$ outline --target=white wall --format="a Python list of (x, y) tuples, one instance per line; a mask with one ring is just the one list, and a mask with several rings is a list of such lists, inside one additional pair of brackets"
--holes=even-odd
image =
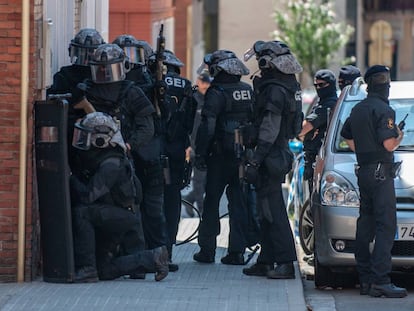
[[(219, 0), (219, 29), (218, 48), (231, 50), (236, 53), (239, 58), (243, 58), (243, 53), (252, 46), (258, 40), (262, 40), (267, 41), (273, 39), (270, 34), (277, 28), (272, 16), (275, 6), (275, 0), (261, 0), (257, 1), (247, 0)], [(250, 74), (257, 70), (257, 63), (253, 58), (245, 64), (250, 68)], [(242, 79), (250, 82), (248, 75)]]
[[(63, 66), (70, 64), (68, 52), (68, 47), (71, 40), (80, 28), (88, 27), (97, 29), (107, 42), (108, 34), (109, 0), (83, 0), (78, 8), (74, 0), (45, 0), (43, 8), (44, 9), (43, 16), (42, 32), (43, 36), (41, 44), (41, 50), (40, 55), (43, 62), (42, 84), (39, 83), (39, 88), (48, 88), (52, 82), (53, 75)], [(80, 16), (80, 25), (75, 22)], [(80, 15), (78, 18), (76, 14)]]

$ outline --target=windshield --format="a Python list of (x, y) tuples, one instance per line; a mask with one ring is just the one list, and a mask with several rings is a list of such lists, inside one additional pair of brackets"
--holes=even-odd
[[(390, 106), (395, 110), (396, 114), (396, 125), (407, 116), (405, 120), (404, 135), (402, 142), (397, 150), (402, 151), (414, 151), (414, 98), (410, 99), (390, 99)], [(359, 101), (345, 101), (341, 106), (339, 113), (336, 131), (334, 146), (335, 151), (340, 152), (351, 152), (347, 144), (344, 139), (340, 134), (342, 128), (345, 121), (350, 114), (352, 109)]]

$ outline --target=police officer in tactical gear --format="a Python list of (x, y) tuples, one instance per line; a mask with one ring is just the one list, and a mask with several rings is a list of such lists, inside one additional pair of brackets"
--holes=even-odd
[(105, 43), (99, 32), (97, 30), (89, 28), (84, 28), (79, 31), (71, 41), (69, 47), (69, 54), (71, 65), (62, 67), (59, 72), (55, 73), (53, 77), (53, 84), (47, 91), (48, 94), (58, 94), (71, 93), (72, 97), (68, 99), (72, 113), (81, 113), (80, 118), (84, 115), (84, 111), (79, 111), (73, 110), (75, 105), (79, 103), (84, 97), (83, 91), (76, 87), (78, 83), (91, 78), (91, 71), (89, 66), (89, 62), (98, 46)]
[(258, 130), (257, 144), (252, 158), (246, 166), (246, 177), (248, 181), (256, 185), (257, 199), (257, 207), (260, 224), (260, 237), (261, 251), (255, 264), (242, 270), (245, 275), (265, 276), (272, 279), (288, 279), (295, 278), (293, 262), (297, 260), (294, 241), (283, 197), (281, 184), (285, 181), (285, 176), (292, 167), (293, 156), (288, 147), (288, 141), (299, 133), (302, 118), (301, 103), (301, 88), (294, 75), (301, 72), (302, 68), (293, 55), (287, 45), (279, 41), (257, 41), (252, 48), (245, 53), (245, 61), (255, 55), (258, 62), (261, 76), (256, 76), (253, 81), (256, 98), (255, 124)]
[(329, 111), (335, 107), (337, 100), (336, 79), (334, 73), (330, 70), (326, 69), (322, 69), (317, 71), (314, 77), (314, 85), (319, 98), (317, 103), (312, 108), (311, 112), (306, 117), (301, 131), (298, 136), (299, 139), (303, 140), (303, 146), (305, 163), (304, 172), (304, 179), (308, 181), (310, 194), (312, 193), (313, 181), (313, 163), (315, 162), (316, 156), (322, 144), (325, 134), (328, 122), (329, 115)]
[[(194, 162), (195, 152), (195, 140), (198, 128), (201, 122), (201, 112), (204, 105), (204, 100), (206, 91), (210, 86), (212, 79), (208, 71), (208, 69), (204, 69), (197, 78), (195, 87), (194, 98), (197, 103), (196, 113), (194, 119), (194, 123), (193, 128), (190, 139), (191, 145), (190, 153), (191, 161)], [(205, 190), (206, 176), (206, 171), (197, 169), (199, 168), (194, 167), (191, 181), (192, 185), (191, 191), (186, 194), (184, 199), (193, 205), (195, 203), (200, 214), (202, 214), (203, 208), (203, 203)], [(194, 217), (194, 211), (192, 207), (186, 206), (186, 212), (190, 217)]]
[(244, 252), (246, 247), (255, 245), (257, 241), (253, 242), (248, 241), (246, 235), (249, 223), (248, 214), (248, 207), (244, 200), (239, 178), (239, 165), (235, 152), (235, 130), (249, 124), (253, 120), (254, 99), (251, 86), (244, 82), (240, 81), (241, 76), (249, 74), (249, 70), (237, 57), (234, 52), (227, 50), (217, 50), (211, 54), (207, 54), (204, 58), (204, 62), (208, 67), (210, 74), (214, 78), (205, 95), (205, 103), (201, 114), (202, 120), (197, 132), (195, 144), (195, 164), (198, 169), (207, 170), (206, 188), (202, 218), (199, 229), (198, 242), (201, 250), (193, 255), (195, 261), (212, 264), (215, 260), (216, 238), (220, 231), (219, 214), (219, 201), (227, 185), (232, 190), (227, 192), (232, 196), (229, 200), (229, 224), (230, 228), (229, 237), (228, 254), (220, 260), (223, 264), (244, 265)]
[(123, 49), (125, 53), (129, 60), (130, 66), (130, 70), (126, 74), (126, 79), (133, 81), (142, 89), (149, 99), (153, 98), (152, 97), (153, 91), (153, 85), (154, 83), (148, 68), (148, 63), (150, 56), (154, 53), (150, 45), (145, 41), (136, 39), (135, 37), (129, 34), (124, 34), (115, 38), (112, 43), (117, 45)]
[(348, 85), (352, 85), (353, 81), (356, 79), (361, 76), (360, 69), (352, 65), (346, 65), (341, 67), (339, 72), (338, 79), (338, 85), (341, 91)]
[[(94, 107), (98, 111), (104, 112), (112, 116), (117, 117), (121, 124), (121, 131), (128, 148), (128, 153), (133, 153), (150, 141), (154, 133), (154, 127), (152, 113), (155, 111), (151, 103), (140, 88), (130, 81), (125, 80), (126, 71), (129, 69), (129, 64), (122, 49), (118, 46), (114, 44), (103, 44), (98, 47), (93, 56), (90, 62), (92, 79), (78, 85), (83, 89), (88, 100)], [(146, 244), (142, 244), (139, 248), (143, 249)]]
[[(393, 171), (394, 163), (393, 151), (398, 147), (403, 137), (403, 133), (395, 123), (395, 112), (389, 105), (388, 99), (390, 84), (390, 77), (389, 68), (381, 65), (374, 65), (366, 71), (364, 78), (367, 84), (368, 96), (353, 108), (341, 131), (341, 135), (345, 138), (351, 150), (355, 151), (358, 164), (357, 173), (360, 196), (360, 202), (359, 217), (357, 221), (355, 257), (360, 281), (360, 294), (376, 297), (384, 296), (390, 298), (406, 297), (407, 293), (406, 289), (397, 287), (391, 283), (390, 275), (392, 267), (391, 255), (396, 229), (396, 201), (394, 185), (394, 175)], [(369, 245), (375, 240), (373, 251)]]
[(165, 247), (161, 247), (150, 250), (140, 250), (138, 245), (127, 245), (123, 243), (125, 238), (130, 241), (133, 234), (136, 240), (143, 239), (143, 235), (138, 205), (141, 198), (141, 186), (134, 173), (133, 167), (126, 155), (127, 147), (121, 134), (119, 121), (101, 112), (92, 112), (75, 124), (73, 143), (81, 159), (82, 166), (78, 173), (71, 176), (71, 188), (73, 200), (73, 222), (75, 265), (76, 269), (75, 282), (92, 282), (97, 281), (97, 275), (102, 280), (108, 280), (134, 273), (141, 269), (155, 270), (155, 280), (160, 281), (168, 275), (168, 254)]
[(120, 120), (122, 134), (130, 151), (134, 152), (150, 140), (154, 132), (154, 128), (152, 115), (154, 109), (151, 103), (140, 88), (135, 85), (132, 81), (125, 80), (130, 65), (122, 49), (118, 46), (114, 44), (103, 44), (98, 47), (94, 54), (90, 63), (92, 78), (77, 86), (84, 90), (88, 100), (97, 111), (101, 111), (116, 117)]
[[(104, 43), (103, 38), (97, 30), (89, 28), (84, 28), (79, 31), (71, 41), (68, 48), (71, 65), (61, 67), (59, 71), (53, 75), (53, 83), (51, 87), (47, 89), (47, 95), (52, 94), (62, 94), (71, 93), (71, 97), (67, 99), (69, 104), (68, 111), (68, 142), (71, 143), (74, 125), (77, 119), (92, 111), (90, 106), (84, 97), (84, 92), (77, 87), (78, 83), (91, 78), (91, 71), (89, 65), (90, 60), (98, 46)], [(73, 148), (69, 144), (69, 164), (72, 169), (76, 166), (73, 154)]]
[[(169, 167), (169, 174), (170, 180), (166, 182), (164, 189), (164, 210), (167, 223), (168, 241), (167, 249), (168, 249), (171, 261), (173, 244), (175, 245), (181, 211), (181, 191), (183, 184), (186, 150), (190, 145), (189, 134), (190, 136), (193, 127), (196, 108), (197, 105), (193, 97), (193, 93), (191, 81), (180, 76), (181, 69), (184, 65), (171, 51), (165, 49), (163, 63), (166, 67), (166, 74), (164, 79), (167, 86), (167, 98), (166, 102), (167, 112), (166, 121), (167, 129), (164, 144), (164, 154), (168, 157)], [(179, 267), (171, 263), (170, 266), (171, 271)]]
[[(154, 133), (149, 140), (139, 148), (131, 150), (135, 165), (136, 173), (142, 184), (143, 192), (143, 200), (140, 207), (142, 215), (146, 248), (150, 249), (164, 245), (168, 245), (167, 229), (165, 216), (163, 208), (164, 198), (164, 181), (163, 170), (161, 161), (162, 145), (165, 133), (165, 127), (162, 119), (155, 114), (155, 109), (153, 109), (152, 118), (154, 125)], [(138, 87), (142, 89), (153, 107), (155, 88), (155, 83), (152, 78), (151, 73), (147, 70), (151, 51), (149, 45), (138, 40), (131, 35), (121, 35), (113, 41), (124, 50), (130, 50), (130, 55), (141, 55), (140, 60), (136, 57), (129, 69), (131, 69), (127, 74), (127, 79), (131, 81)]]

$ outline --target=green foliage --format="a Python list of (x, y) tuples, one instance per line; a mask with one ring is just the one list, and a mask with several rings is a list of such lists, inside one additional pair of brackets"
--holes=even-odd
[(313, 77), (316, 71), (322, 68), (327, 68), (332, 60), (334, 55), (339, 49), (345, 45), (354, 30), (351, 26), (335, 21), (335, 14), (332, 8), (332, 0), (319, 1), (293, 0), (287, 4), (287, 12), (275, 11), (274, 16), (278, 29), (274, 33), (275, 39), (286, 42), (305, 70)]

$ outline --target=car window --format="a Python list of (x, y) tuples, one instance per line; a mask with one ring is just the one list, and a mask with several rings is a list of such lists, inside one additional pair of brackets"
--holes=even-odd
[[(414, 150), (414, 99), (390, 99), (390, 106), (395, 110), (396, 114), (396, 119), (395, 121), (397, 125), (407, 114), (407, 118), (405, 119), (404, 136), (398, 150), (402, 151), (407, 150)], [(337, 152), (351, 152), (344, 138), (340, 134), (342, 128), (345, 121), (350, 114), (352, 109), (359, 101), (344, 101), (341, 106), (338, 116), (338, 120), (337, 125), (334, 146), (334, 150)]]
[(391, 99), (390, 104), (396, 112), (396, 124), (397, 124), (407, 116), (405, 120), (405, 126), (403, 130), (404, 134), (403, 139), (400, 144), (399, 148), (397, 150), (403, 151), (406, 150), (414, 150), (414, 98), (412, 99)]
[(348, 145), (345, 140), (340, 134), (341, 131), (344, 124), (346, 120), (350, 114), (352, 109), (359, 101), (344, 101), (341, 106), (339, 111), (338, 118), (335, 141), (334, 147), (335, 151), (340, 152), (351, 152), (351, 151)]

